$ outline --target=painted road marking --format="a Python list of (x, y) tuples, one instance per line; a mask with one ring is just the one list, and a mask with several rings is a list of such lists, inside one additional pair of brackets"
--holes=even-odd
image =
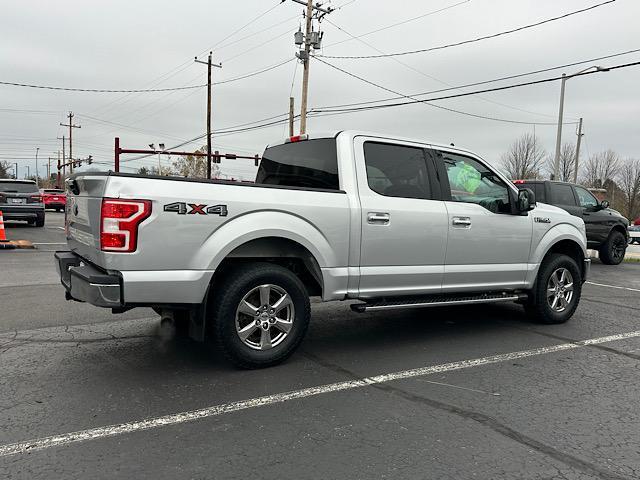
[(627, 291), (640, 292), (640, 289), (631, 288), (629, 287), (615, 286), (613, 285), (603, 284), (587, 281), (586, 283), (591, 285), (610, 288), (616, 289), (627, 290)]
[(626, 339), (640, 337), (640, 330), (614, 335), (589, 339), (572, 343), (567, 343), (533, 349), (431, 366), (385, 374), (353, 380), (323, 385), (212, 406), (201, 409), (173, 414), (149, 419), (106, 426), (34, 439), (0, 446), (0, 457), (7, 456), (108, 437), (184, 423), (248, 409), (283, 403), (288, 401), (394, 381), (482, 366), (569, 350)]
[(66, 242), (55, 242), (53, 243), (33, 243), (33, 245), (66, 245)]

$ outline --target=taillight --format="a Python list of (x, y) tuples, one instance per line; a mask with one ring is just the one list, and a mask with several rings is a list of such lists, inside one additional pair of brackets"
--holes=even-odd
[(147, 200), (132, 200), (110, 199), (106, 198), (102, 200), (101, 211), (101, 219), (100, 242), (102, 251), (121, 252), (134, 252), (137, 247), (137, 239), (138, 227), (140, 223), (150, 216), (151, 212), (151, 201)]
[(33, 200), (35, 200), (40, 203), (42, 203), (43, 199), (44, 198), (40, 195), (32, 195), (30, 198)]

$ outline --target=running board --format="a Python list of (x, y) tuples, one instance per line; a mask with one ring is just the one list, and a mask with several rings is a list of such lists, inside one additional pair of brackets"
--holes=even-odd
[(376, 311), (396, 309), (418, 308), (475, 304), (505, 302), (513, 302), (527, 299), (529, 295), (522, 293), (510, 293), (503, 292), (499, 293), (487, 293), (471, 295), (439, 295), (427, 298), (407, 300), (383, 301), (377, 301), (366, 303), (352, 304), (351, 309), (356, 312), (361, 313), (368, 311)]

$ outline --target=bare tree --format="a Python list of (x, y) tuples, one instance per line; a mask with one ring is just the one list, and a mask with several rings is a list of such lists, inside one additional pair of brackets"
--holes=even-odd
[[(173, 165), (178, 174), (185, 177), (202, 178), (206, 178), (207, 170), (207, 158), (205, 157), (187, 155), (189, 156), (183, 156), (173, 162)], [(219, 168), (218, 164), (212, 163), (211, 173), (213, 178), (216, 178), (219, 174)], [(199, 153), (204, 153), (207, 147), (203, 147), (196, 152)]]
[(13, 177), (9, 174), (9, 171), (12, 167), (10, 163), (6, 161), (0, 161), (0, 178), (9, 178)]
[[(572, 182), (575, 165), (575, 156), (576, 148), (575, 144), (567, 142), (563, 144), (560, 152), (559, 173), (557, 180), (565, 182)], [(553, 156), (549, 155), (546, 162), (549, 175), (551, 177), (555, 169), (555, 159)]]
[(640, 216), (640, 160), (634, 159), (627, 159), (622, 165), (619, 170), (618, 178), (620, 189), (622, 190), (624, 198), (624, 212), (627, 217), (632, 220)]
[(614, 181), (620, 167), (620, 159), (617, 153), (611, 150), (607, 150), (590, 156), (585, 165), (584, 169), (583, 184), (588, 187), (593, 188), (603, 188), (608, 181)]
[(505, 169), (512, 179), (518, 179), (539, 178), (546, 153), (539, 143), (536, 136), (526, 133), (514, 142), (506, 153), (502, 157), (502, 163)]

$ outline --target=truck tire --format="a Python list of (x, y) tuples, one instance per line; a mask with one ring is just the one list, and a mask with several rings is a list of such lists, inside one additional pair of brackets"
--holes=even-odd
[(250, 265), (242, 266), (228, 273), (214, 289), (217, 293), (212, 298), (213, 322), (213, 329), (218, 347), (222, 350), (226, 358), (239, 367), (248, 369), (269, 367), (286, 360), (295, 350), (301, 342), (306, 332), (310, 319), (310, 306), (309, 297), (305, 287), (298, 277), (288, 270), (278, 265), (267, 263), (255, 263)]
[(599, 250), (599, 255), (601, 262), (607, 265), (618, 265), (624, 260), (627, 244), (625, 237), (621, 232), (614, 230), (610, 234), (606, 241), (602, 245)]
[(45, 215), (43, 212), (42, 214), (38, 214), (35, 222), (35, 226), (38, 227), (43, 227), (45, 224)]
[(532, 299), (526, 307), (529, 314), (539, 323), (550, 324), (557, 324), (564, 323), (570, 319), (578, 306), (581, 297), (582, 281), (581, 272), (575, 261), (571, 257), (561, 254), (552, 254), (545, 259), (540, 267)]

